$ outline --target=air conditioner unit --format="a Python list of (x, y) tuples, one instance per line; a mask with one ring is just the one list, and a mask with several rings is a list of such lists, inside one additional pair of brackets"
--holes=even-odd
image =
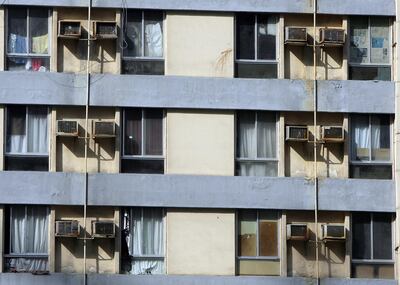
[(320, 36), (319, 40), (320, 44), (322, 44), (326, 46), (343, 46), (345, 42), (345, 32), (343, 29), (325, 28), (321, 28), (320, 31)]
[(79, 39), (81, 36), (81, 22), (76, 20), (60, 20), (58, 23), (58, 37), (61, 38)]
[(343, 142), (344, 140), (344, 128), (341, 126), (322, 126), (320, 129), (321, 135), (321, 139), (326, 142)]
[(322, 235), (324, 240), (345, 240), (346, 238), (346, 230), (344, 225), (342, 224), (325, 224), (323, 225), (322, 226)]
[(106, 121), (93, 121), (93, 138), (111, 138), (115, 137), (115, 124), (114, 122)]
[(288, 224), (287, 227), (287, 239), (290, 240), (306, 241), (309, 240), (309, 230), (307, 224)]
[(78, 237), (80, 233), (80, 229), (79, 222), (75, 220), (70, 220), (66, 221), (56, 221), (56, 223), (55, 236), (60, 237)]
[(304, 27), (285, 27), (285, 44), (294, 45), (306, 45), (307, 43), (307, 29)]
[(309, 137), (309, 134), (307, 126), (286, 126), (286, 140), (289, 141), (308, 141)]
[(77, 137), (78, 135), (78, 122), (73, 120), (57, 120), (57, 130), (56, 135), (59, 136), (64, 136)]
[(118, 38), (118, 34), (117, 23), (114, 21), (94, 21), (93, 23), (94, 37), (97, 39), (116, 39)]
[(92, 237), (97, 238), (114, 238), (115, 236), (115, 225), (113, 221), (93, 221), (92, 224)]

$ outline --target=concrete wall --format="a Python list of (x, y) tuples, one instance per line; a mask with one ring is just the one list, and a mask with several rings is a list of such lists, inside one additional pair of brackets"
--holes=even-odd
[[(118, 234), (116, 239), (108, 238), (97, 238), (87, 241), (87, 263), (86, 267), (87, 273), (120, 273), (115, 269), (120, 267), (118, 258), (114, 258), (117, 241), (120, 238)], [(65, 273), (83, 273), (83, 240), (74, 238), (65, 238), (53, 237), (55, 240), (55, 271)], [(91, 237), (92, 233), (91, 225), (92, 221), (100, 221), (104, 220), (118, 222), (118, 220), (115, 220), (114, 209), (110, 207), (93, 207), (88, 208), (86, 225), (87, 237)], [(83, 207), (74, 207), (59, 206), (55, 207), (55, 220), (78, 220), (81, 227), (81, 234), (80, 238), (84, 237), (83, 230)]]
[(234, 19), (233, 14), (222, 13), (218, 14), (214, 13), (172, 12), (167, 12), (166, 21), (166, 67), (165, 71), (166, 75), (202, 76), (221, 77), (233, 77), (234, 71), (233, 60), (234, 38), (233, 34), (234, 26)]
[(167, 110), (167, 162), (166, 173), (171, 174), (188, 174), (211, 175), (234, 175), (234, 116), (233, 112), (225, 111), (188, 111)]
[[(285, 78), (296, 79), (302, 79), (313, 80), (313, 50), (311, 46), (301, 46), (285, 45)], [(317, 48), (317, 80), (339, 80), (347, 78), (345, 64), (343, 63), (344, 57), (344, 47), (331, 47), (329, 48)], [(313, 17), (310, 15), (293, 15), (287, 14), (284, 19), (286, 27), (293, 26), (307, 27), (307, 33), (313, 37)], [(317, 25), (317, 43), (319, 40), (319, 28), (345, 28), (343, 25), (343, 16), (323, 15), (319, 15)]]
[[(66, 72), (85, 73), (87, 68), (87, 41), (85, 40), (58, 39), (58, 45), (54, 45), (53, 55), (57, 55), (57, 72)], [(119, 50), (117, 40), (96, 40), (91, 42), (91, 48), (90, 69), (92, 73), (107, 73), (120, 74), (120, 69)], [(54, 21), (61, 20), (80, 20), (82, 27), (82, 38), (86, 39), (89, 29), (87, 21), (87, 9), (79, 8), (60, 8), (56, 10), (58, 19), (54, 19)], [(92, 9), (92, 21), (100, 20), (107, 21), (117, 21), (117, 13), (115, 9)], [(93, 28), (91, 25), (90, 30), (91, 35), (93, 36)], [(59, 32), (56, 30), (52, 32)]]
[(5, 117), (4, 106), (0, 105), (0, 145), (0, 171), (4, 169), (4, 160), (5, 142), (4, 125), (5, 121)]
[[(120, 151), (119, 112), (113, 108), (91, 108), (89, 114), (88, 135), (91, 137), (89, 141), (88, 160), (88, 172), (119, 173), (119, 149)], [(58, 107), (56, 110), (56, 118), (53, 120), (78, 120), (79, 129), (79, 137), (56, 137), (56, 132), (51, 135), (56, 142), (56, 171), (69, 172), (85, 172), (84, 154), (85, 148), (85, 109), (76, 107)], [(93, 120), (116, 121), (116, 138), (96, 139), (92, 139), (93, 124)]]
[[(310, 241), (287, 241), (287, 258), (288, 276), (315, 277), (315, 233), (314, 214), (311, 212), (301, 212), (287, 211), (287, 224), (300, 223), (307, 224), (310, 232)], [(334, 277), (345, 278), (350, 277), (350, 261), (349, 257), (350, 253), (350, 249), (346, 247), (346, 242), (337, 242), (319, 243), (319, 273), (321, 278)], [(327, 223), (345, 223), (345, 214), (342, 212), (319, 212), (318, 235), (319, 239), (322, 239), (321, 225)]]
[(194, 210), (169, 210), (167, 214), (167, 274), (202, 275), (235, 275), (235, 215), (233, 211), (227, 211), (223, 210), (219, 211)]
[[(348, 133), (347, 119), (345, 115), (339, 114), (319, 113), (317, 119), (317, 137), (319, 140), (319, 126), (344, 126), (346, 143), (338, 143), (318, 144), (317, 169), (319, 177), (344, 178), (348, 177), (348, 149), (347, 145)], [(309, 142), (297, 142), (285, 141), (285, 175), (299, 177), (313, 177), (314, 166), (313, 139), (314, 134), (313, 117), (311, 113), (287, 113), (284, 114), (286, 125), (304, 125), (308, 126), (309, 134)]]

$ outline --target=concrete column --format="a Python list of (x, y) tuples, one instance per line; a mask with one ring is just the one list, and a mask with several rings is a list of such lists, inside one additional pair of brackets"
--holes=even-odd
[(57, 68), (58, 60), (57, 62), (58, 52), (58, 10), (57, 8), (53, 8), (53, 10), (51, 20), (52, 25), (51, 26), (51, 33), (50, 37), (51, 41), (50, 62), (50, 71), (55, 72), (57, 72)]
[(117, 231), (116, 230), (115, 245), (114, 258), (115, 270), (115, 274), (119, 274), (120, 272), (120, 268), (121, 248), (121, 240), (120, 235), (121, 231), (120, 214), (120, 210), (119, 208), (115, 208), (114, 211), (114, 221)]
[(48, 262), (49, 266), (49, 270), (51, 273), (55, 272), (55, 224), (55, 208), (51, 206), (50, 210), (49, 223), (49, 241), (48, 248), (49, 258)]
[(277, 57), (278, 63), (278, 78), (280, 79), (284, 79), (285, 75), (285, 64), (284, 60), (285, 58), (285, 54), (284, 35), (285, 37), (284, 28), (284, 15), (280, 15), (279, 17), (278, 28), (278, 40), (277, 38), (278, 46), (278, 59)]
[(349, 278), (351, 277), (351, 261), (352, 243), (351, 224), (351, 213), (346, 211), (345, 216), (344, 225), (346, 229), (347, 233), (346, 243), (345, 248), (346, 248), (345, 257), (345, 266), (346, 270), (344, 273), (344, 277)]
[(342, 164), (344, 169), (343, 172), (346, 173), (346, 177), (348, 177), (349, 173), (349, 154), (350, 142), (349, 123), (349, 115), (347, 114), (343, 114), (343, 127), (347, 135), (345, 135), (344, 147), (343, 154), (343, 162)]
[(115, 122), (116, 126), (119, 126), (116, 129), (115, 148), (115, 154), (114, 165), (113, 169), (115, 173), (119, 173), (120, 171), (120, 152), (122, 128), (122, 112), (120, 108), (116, 108), (115, 113)]
[(278, 176), (280, 177), (284, 177), (285, 175), (285, 120), (284, 116), (281, 112), (279, 115), (279, 119), (278, 126), (279, 124), (278, 139), (278, 155), (277, 153), (278, 159)]
[(4, 206), (0, 205), (0, 273), (4, 272), (3, 271), (4, 266), (3, 264), (4, 246), (4, 239), (5, 235), (4, 224)]
[(52, 107), (50, 114), (50, 128), (49, 130), (50, 136), (49, 145), (50, 143), (49, 154), (49, 171), (51, 172), (55, 172), (56, 170), (56, 152), (57, 138), (56, 133), (57, 129), (56, 116), (56, 110)]
[(399, 118), (400, 112), (400, 87), (399, 83), (400, 75), (399, 52), (399, 46), (397, 42), (400, 38), (400, 27), (399, 23), (400, 19), (400, 0), (396, 0), (396, 20), (393, 25), (393, 43), (397, 43), (397, 45), (392, 45), (394, 46), (393, 51), (394, 56), (393, 59), (393, 71), (395, 83), (395, 109), (394, 132), (393, 131), (394, 155), (393, 163), (394, 169), (394, 174), (396, 193), (396, 210), (395, 231), (395, 276), (397, 280), (397, 284), (400, 284), (400, 257), (399, 253), (400, 239), (400, 172), (400, 124)]
[[(350, 42), (351, 41), (347, 40), (345, 41), (345, 45), (343, 49), (343, 58), (342, 67), (343, 75), (342, 79), (345, 80), (349, 79), (348, 78), (348, 53)], [(343, 19), (342, 26), (344, 30), (345, 30), (347, 35), (347, 39), (349, 39), (350, 31), (348, 24), (348, 17), (344, 17)]]
[(120, 25), (121, 21), (121, 10), (117, 10), (116, 13), (116, 21), (118, 24), (119, 28), (121, 32), (120, 33), (121, 35), (118, 40), (114, 41), (116, 42), (116, 61), (115, 63), (117, 67), (117, 74), (121, 74), (122, 65), (121, 64), (121, 52), (122, 54), (121, 46), (123, 46), (121, 42), (123, 37), (122, 38), (122, 33), (123, 33)]
[(287, 230), (286, 223), (287, 225), (286, 213), (284, 210), (281, 215), (280, 225), (281, 229), (280, 240), (280, 248), (281, 252), (280, 254), (281, 272), (281, 276), (286, 278), (287, 274), (287, 241), (286, 236), (287, 238)]
[(0, 105), (0, 171), (4, 170), (4, 160), (5, 138), (4, 140), (5, 132), (5, 117), (4, 106)]
[(6, 25), (5, 20), (5, 11), (4, 7), (0, 7), (0, 46), (4, 48), (1, 48), (0, 51), (0, 71), (4, 71), (5, 69), (5, 45), (5, 29)]

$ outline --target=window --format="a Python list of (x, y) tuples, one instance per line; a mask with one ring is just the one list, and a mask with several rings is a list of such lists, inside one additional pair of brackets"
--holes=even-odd
[(243, 210), (239, 212), (239, 229), (238, 244), (239, 274), (244, 275), (280, 275), (279, 252), (279, 234), (278, 213), (270, 211)]
[(352, 215), (352, 277), (359, 278), (373, 278), (394, 279), (394, 265), (393, 252), (392, 229), (392, 218), (391, 214), (383, 213), (357, 213)]
[(25, 170), (48, 171), (48, 111), (47, 107), (19, 106), (7, 106), (7, 113), (6, 142), (5, 165), (6, 170)]
[(391, 146), (391, 138), (390, 115), (355, 115), (351, 117), (351, 154), (350, 177), (355, 178), (386, 179), (392, 179)]
[(5, 268), (7, 272), (23, 272), (44, 271), (48, 271), (48, 237), (49, 211), (47, 207), (37, 206), (13, 206), (6, 209), (6, 228), (8, 233), (5, 238), (6, 252), (4, 256), (5, 260)]
[(386, 17), (363, 17), (358, 16), (350, 18), (350, 49), (349, 72), (349, 79), (360, 80), (391, 80), (391, 38), (390, 19)]
[(277, 176), (277, 168), (278, 164), (277, 155), (277, 141), (276, 128), (277, 122), (275, 113), (271, 112), (241, 111), (237, 113), (237, 147), (236, 170), (236, 175), (243, 176)]
[(122, 72), (125, 74), (163, 75), (164, 75), (163, 41), (163, 12), (157, 11), (139, 11), (129, 10), (126, 15), (126, 20), (122, 23), (124, 36), (123, 45), (123, 51)]
[(123, 153), (121, 167), (123, 173), (153, 173), (164, 174), (163, 142), (163, 109), (147, 109), (131, 108), (124, 111), (123, 134)]
[(164, 216), (163, 209), (155, 208), (133, 208), (124, 210), (123, 220), (122, 243), (121, 249), (123, 271), (132, 274), (162, 274), (165, 272), (164, 265), (164, 231), (163, 218)]
[(50, 11), (44, 8), (25, 8), (19, 7), (17, 8), (8, 8), (7, 13), (7, 69), (13, 71), (49, 71), (50, 57), (49, 19)]
[(277, 78), (277, 59), (276, 61), (277, 42), (276, 38), (277, 32), (276, 24), (278, 20), (276, 16), (261, 14), (256, 15), (247, 13), (242, 13), (236, 15), (236, 62), (235, 67), (236, 77), (243, 78)]

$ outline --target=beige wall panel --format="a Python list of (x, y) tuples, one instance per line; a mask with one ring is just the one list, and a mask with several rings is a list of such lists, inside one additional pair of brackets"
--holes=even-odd
[[(311, 46), (299, 46), (285, 45), (285, 78), (296, 79), (304, 79), (313, 80), (313, 50)], [(343, 69), (347, 68), (343, 64), (343, 47), (335, 47), (323, 48), (317, 47), (317, 80), (340, 80), (345, 79)], [(312, 15), (285, 15), (285, 26), (290, 26), (307, 27), (308, 34), (312, 36), (314, 32), (313, 29), (313, 20)], [(343, 28), (343, 17), (336, 15), (319, 15), (317, 25), (317, 44), (319, 40), (319, 28)]]
[[(314, 213), (310, 211), (309, 212), (289, 211), (287, 213), (287, 223), (307, 223), (310, 233), (310, 241), (306, 242), (302, 241), (287, 241), (287, 258), (288, 276), (315, 277), (315, 234)], [(348, 268), (350, 265), (346, 256), (348, 250), (345, 242), (328, 242), (328, 243), (319, 243), (319, 256), (320, 278), (333, 277), (348, 277)], [(345, 223), (345, 213), (339, 212), (319, 212), (318, 235), (320, 240), (322, 238), (321, 225), (325, 223)]]
[(233, 112), (223, 111), (193, 111), (187, 110), (183, 111), (173, 110), (168, 110), (167, 115), (167, 173), (172, 174), (224, 175), (234, 175), (234, 116)]
[(4, 161), (5, 143), (5, 111), (4, 106), (0, 105), (0, 171), (4, 170)]
[[(2, 7), (0, 7), (0, 45), (1, 47), (5, 47), (5, 9)], [(5, 48), (1, 48), (0, 51), (0, 71), (4, 71), (5, 69)]]
[[(309, 132), (309, 140), (312, 142), (293, 142), (285, 141), (285, 175), (293, 177), (313, 177), (314, 166), (313, 133), (314, 129), (313, 124), (313, 113), (289, 112), (291, 113), (284, 113), (285, 121), (285, 125), (307, 125)], [(342, 178), (348, 178), (347, 155), (347, 143), (328, 143), (326, 144), (318, 144), (317, 169), (317, 174), (319, 177)], [(343, 114), (319, 113), (317, 120), (317, 139), (319, 135), (320, 126), (344, 126), (345, 130), (345, 140), (348, 139), (347, 132), (347, 121), (343, 116)]]
[[(4, 208), (1, 204), (0, 209), (0, 256), (3, 257), (4, 251), (4, 237), (5, 233), (4, 226)], [(3, 258), (0, 258), (0, 273), (4, 272), (3, 271)]]
[(216, 275), (235, 275), (235, 216), (234, 212), (226, 211), (217, 211), (212, 212), (200, 210), (194, 210), (189, 212), (175, 210), (167, 212), (167, 274), (173, 274)]
[(234, 39), (234, 19), (233, 14), (223, 13), (219, 13), (168, 12), (166, 16), (166, 42), (168, 46), (166, 50), (166, 75), (199, 76), (222, 77), (233, 77), (234, 73), (233, 59)]
[[(85, 144), (84, 137), (85, 133), (84, 129), (85, 125), (85, 109), (76, 107), (58, 107), (56, 116), (57, 120), (65, 119), (66, 120), (77, 120), (79, 125), (79, 138), (63, 137), (57, 137), (56, 152), (56, 171), (71, 172), (85, 172), (85, 163), (84, 156)], [(117, 154), (119, 153), (119, 144), (116, 138), (99, 139), (95, 140), (91, 138), (89, 142), (88, 159), (88, 172), (93, 173), (99, 172), (110, 173), (119, 173), (119, 158)], [(116, 117), (118, 118), (118, 112), (113, 108), (91, 108), (89, 114), (89, 137), (92, 133), (92, 124), (93, 120), (115, 121)], [(116, 137), (119, 137), (119, 129), (118, 120), (116, 120)]]
[[(107, 238), (96, 238), (87, 242), (87, 265), (86, 267), (87, 273), (116, 273), (116, 269), (115, 262), (119, 262), (114, 259), (115, 239)], [(83, 273), (83, 240), (74, 238), (56, 238), (55, 245), (55, 268), (56, 272), (71, 273)], [(88, 236), (89, 238), (91, 234), (91, 221), (104, 220), (114, 221), (114, 208), (98, 207), (95, 208), (88, 208), (87, 221), (86, 225)], [(56, 220), (78, 220), (81, 227), (83, 226), (83, 207), (59, 206), (55, 208), (56, 216)], [(83, 228), (81, 229), (81, 237), (83, 237)]]
[[(84, 40), (58, 39), (58, 44), (57, 53), (58, 51), (57, 70), (59, 72), (64, 72), (85, 73), (87, 64), (86, 60), (87, 56), (87, 41)], [(91, 73), (105, 73), (120, 74), (120, 62), (117, 58), (117, 40), (96, 40), (91, 42), (91, 58), (90, 65)], [(87, 19), (87, 9), (77, 8), (58, 8), (58, 20), (81, 20), (82, 28), (82, 39), (86, 39), (87, 37), (88, 26)], [(116, 9), (92, 9), (92, 21), (98, 20), (109, 21), (116, 21), (117, 17)], [(93, 28), (90, 27), (91, 33), (93, 33)], [(57, 33), (59, 31), (53, 31)]]

